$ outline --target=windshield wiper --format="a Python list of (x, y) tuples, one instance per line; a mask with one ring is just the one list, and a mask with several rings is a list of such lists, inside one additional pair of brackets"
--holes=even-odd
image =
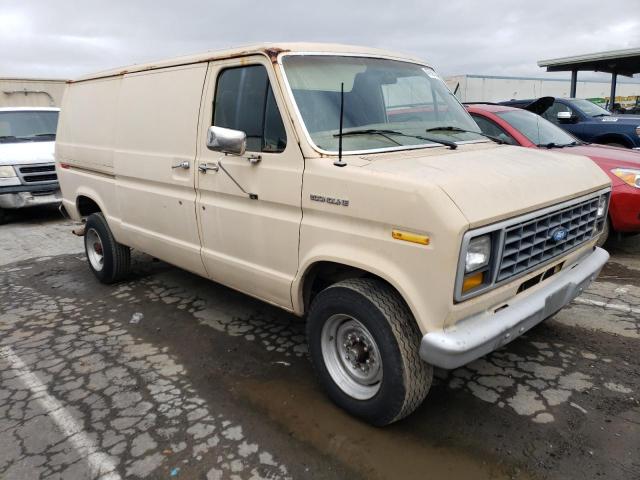
[[(392, 130), (376, 129), (363, 129), (361, 130), (354, 130), (347, 132), (343, 132), (341, 136), (362, 135), (380, 135), (399, 146), (401, 146), (401, 143), (388, 136), (389, 134), (404, 135), (400, 132), (397, 132)], [(332, 135), (335, 137), (339, 137), (340, 133)]]
[(11, 135), (3, 135), (5, 136), (0, 136), (0, 144), (1, 142), (12, 141), (29, 141), (29, 140), (23, 137), (18, 137)]
[(611, 114), (605, 113), (602, 113), (594, 115), (593, 114), (592, 118), (600, 117), (604, 117), (611, 116)]
[(40, 134), (36, 134), (30, 137), (29, 138), (33, 141), (40, 141), (55, 140), (57, 134), (53, 133), (42, 133)]
[[(418, 139), (447, 146), (451, 149), (456, 149), (457, 145), (455, 142), (424, 136), (408, 134), (398, 131), (381, 129), (363, 129), (361, 130), (352, 130), (348, 132), (343, 132), (341, 136), (362, 135), (381, 135), (397, 145), (402, 147), (402, 144), (389, 137), (389, 135), (394, 135)], [(334, 134), (334, 137), (339, 137), (341, 134)]]
[(583, 144), (582, 142), (575, 141), (565, 144), (558, 144), (554, 142), (550, 142), (545, 144), (537, 144), (538, 147), (541, 147), (549, 149), (571, 147)]
[(442, 131), (446, 131), (462, 133), (471, 133), (480, 135), (500, 144), (507, 144), (507, 142), (497, 137), (481, 132), (468, 130), (464, 129), (454, 126), (444, 126), (442, 127), (434, 127), (426, 129), (426, 132)]

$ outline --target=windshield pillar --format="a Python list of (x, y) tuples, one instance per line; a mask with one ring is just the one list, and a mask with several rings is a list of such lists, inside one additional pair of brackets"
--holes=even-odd
[(614, 70), (612, 73), (611, 82), (611, 89), (610, 93), (609, 110), (613, 113), (615, 110), (615, 98), (617, 82), (617, 71)]

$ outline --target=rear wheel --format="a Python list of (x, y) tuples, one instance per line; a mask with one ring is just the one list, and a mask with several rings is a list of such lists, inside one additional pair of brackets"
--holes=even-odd
[(94, 213), (89, 216), (86, 223), (84, 240), (86, 253), (89, 265), (94, 274), (102, 283), (109, 284), (114, 283), (126, 277), (130, 269), (130, 249), (116, 241), (102, 213)]
[(319, 380), (331, 399), (339, 406), (350, 413), (378, 426), (386, 425), (399, 420), (413, 412), (422, 402), (430, 387), (433, 374), (433, 368), (422, 361), (418, 354), (421, 336), (414, 319), (407, 307), (397, 293), (389, 285), (374, 279), (359, 278), (341, 281), (320, 292), (314, 300), (310, 310), (307, 325), (307, 333), (311, 360)]

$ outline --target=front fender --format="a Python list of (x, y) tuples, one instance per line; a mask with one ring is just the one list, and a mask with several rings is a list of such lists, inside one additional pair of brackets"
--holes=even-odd
[(614, 132), (601, 135), (594, 136), (592, 140), (593, 143), (605, 144), (608, 143), (619, 143), (629, 147), (637, 146), (638, 140), (631, 138), (631, 136), (625, 133), (621, 132)]

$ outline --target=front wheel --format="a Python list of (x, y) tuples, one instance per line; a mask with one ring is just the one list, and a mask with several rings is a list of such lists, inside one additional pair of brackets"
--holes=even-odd
[(116, 241), (102, 213), (94, 213), (89, 216), (86, 222), (84, 240), (85, 250), (89, 265), (93, 273), (102, 283), (111, 284), (121, 280), (126, 277), (130, 269), (130, 248), (121, 244)]
[(314, 300), (308, 316), (307, 333), (311, 360), (320, 382), (333, 402), (350, 413), (378, 426), (386, 425), (399, 420), (413, 412), (423, 401), (431, 385), (433, 369), (418, 356), (421, 336), (414, 319), (404, 302), (390, 286), (376, 279), (357, 278), (339, 282), (320, 292)]

